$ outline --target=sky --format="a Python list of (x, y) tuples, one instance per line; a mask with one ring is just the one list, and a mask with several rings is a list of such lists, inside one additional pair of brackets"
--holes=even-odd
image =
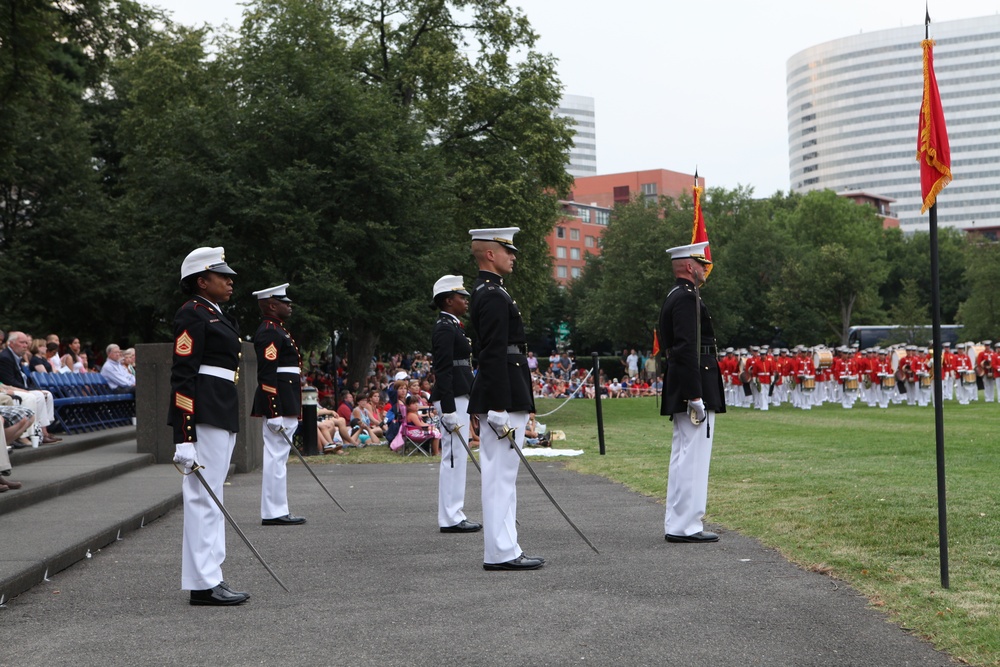
[[(595, 97), (598, 174), (607, 174), (659, 168), (704, 176), (708, 187), (752, 186), (758, 197), (789, 189), (785, 80), (787, 58), (806, 48), (842, 37), (913, 25), (915, 45), (923, 38), (923, 0), (711, 0), (680, 2), (671, 0), (508, 0), (508, 4), (521, 8), (540, 37), (536, 49), (559, 59), (558, 72), (566, 93)], [(239, 25), (242, 8), (236, 0), (145, 0), (172, 12), (175, 21), (190, 25)], [(929, 9), (932, 23), (998, 13), (998, 0), (931, 0)], [(914, 134), (918, 123), (914, 108)]]

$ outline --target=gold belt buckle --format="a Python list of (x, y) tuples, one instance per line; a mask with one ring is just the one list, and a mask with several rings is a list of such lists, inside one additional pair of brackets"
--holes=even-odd
[(239, 369), (238, 367), (235, 371), (234, 376), (234, 385), (237, 385), (239, 381)]

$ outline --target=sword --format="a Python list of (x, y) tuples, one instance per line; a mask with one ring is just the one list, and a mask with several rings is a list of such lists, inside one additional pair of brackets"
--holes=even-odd
[(499, 438), (507, 438), (511, 444), (511, 448), (515, 450), (521, 461), (544, 493), (555, 507), (569, 524), (594, 552), (599, 554), (598, 550), (570, 518), (547, 489), (526, 459), (523, 453), (516, 443), (515, 438), (515, 430), (508, 425), (505, 428), (505, 432), (500, 434), (491, 423), (490, 426)]
[(482, 474), (482, 470), (471, 449), (467, 442), (460, 432), (460, 428), (456, 428), (453, 430), (449, 430), (442, 422), (442, 426), (444, 426), (447, 433), (457, 435), (459, 439), (478, 471)]
[(178, 470), (184, 475), (193, 473), (203, 486), (231, 526), (254, 555), (277, 583), (288, 593), (289, 590), (268, 564), (242, 531), (236, 522), (224, 506), (200, 472), (203, 467), (194, 462), (191, 473), (184, 473), (178, 466)]
[(346, 511), (334, 497), (305, 460), (305, 458), (302, 454), (294, 445), (284, 429), (282, 428), (279, 432), (281, 433), (292, 451), (296, 454), (301, 462), (323, 489), (326, 493), (341, 510), (346, 513)]

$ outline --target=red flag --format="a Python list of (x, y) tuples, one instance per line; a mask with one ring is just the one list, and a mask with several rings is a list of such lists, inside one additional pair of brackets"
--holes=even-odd
[[(709, 241), (702, 211), (701, 201), (701, 197), (703, 190), (700, 186), (694, 185), (694, 216), (692, 236), (691, 244)], [(711, 261), (711, 255), (710, 246), (705, 247), (705, 256), (707, 260)], [(713, 264), (706, 265), (705, 277), (707, 278), (711, 272)]]
[(660, 346), (658, 338), (658, 331), (654, 328), (654, 333), (652, 349), (652, 356), (657, 356), (660, 352)]
[(922, 206), (921, 213), (926, 212), (935, 202), (938, 194), (952, 179), (950, 164), (950, 149), (943, 111), (933, 66), (933, 52), (934, 40), (926, 39), (922, 41), (924, 82), (922, 103), (919, 122), (917, 160), (920, 164)]

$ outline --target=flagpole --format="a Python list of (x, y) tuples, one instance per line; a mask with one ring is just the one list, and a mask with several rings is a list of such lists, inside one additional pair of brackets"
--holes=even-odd
[[(934, 392), (936, 457), (940, 577), (942, 587), (946, 589), (950, 588), (948, 550), (945, 464), (944, 451), (944, 428), (943, 409), (941, 320), (939, 264), (937, 210), (936, 199), (929, 210), (929, 233), (932, 294), (932, 317)], [(925, 10), (925, 39), (929, 39), (929, 8)]]

